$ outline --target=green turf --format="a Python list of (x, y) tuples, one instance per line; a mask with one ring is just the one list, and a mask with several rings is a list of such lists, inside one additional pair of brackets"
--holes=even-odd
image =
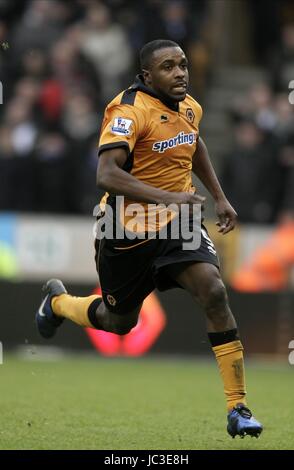
[(27, 362), (11, 357), (6, 359), (0, 367), (1, 386), (0, 449), (149, 449), (165, 449), (169, 450), (188, 449), (294, 449), (293, 428), (294, 402), (293, 396), (294, 384), (294, 366), (261, 364), (247, 364), (247, 383), (249, 403), (258, 419), (263, 422), (265, 429), (261, 438), (232, 439), (225, 433), (226, 419), (222, 387), (215, 364), (191, 360), (137, 359), (70, 358), (54, 362)]

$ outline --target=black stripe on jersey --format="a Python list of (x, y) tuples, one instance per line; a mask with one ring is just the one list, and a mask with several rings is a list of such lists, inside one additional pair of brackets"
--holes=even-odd
[(127, 142), (121, 141), (117, 142), (115, 142), (99, 146), (98, 151), (98, 156), (104, 151), (116, 148), (125, 147), (129, 157), (130, 151), (129, 146)]
[(127, 142), (119, 141), (121, 142), (117, 142), (101, 145), (98, 150), (98, 156), (104, 151), (116, 148), (122, 148), (120, 147), (126, 148), (127, 152), (127, 158), (122, 168), (126, 172), (130, 173), (133, 167), (134, 157), (134, 151), (130, 152), (129, 146)]
[(133, 167), (134, 157), (134, 151), (132, 151), (128, 156), (126, 161), (123, 166), (122, 169), (127, 172), (130, 173)]
[(134, 102), (136, 97), (137, 89), (131, 87), (131, 88), (128, 89), (124, 91), (123, 96), (122, 94), (121, 103), (119, 104), (123, 104), (134, 105)]

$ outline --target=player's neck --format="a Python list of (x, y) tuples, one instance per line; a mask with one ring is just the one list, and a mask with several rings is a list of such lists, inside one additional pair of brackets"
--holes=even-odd
[(134, 85), (131, 87), (136, 87), (137, 89), (146, 93), (158, 99), (169, 108), (174, 111), (178, 111), (179, 107), (179, 103), (178, 102), (173, 100), (169, 97), (165, 95), (159, 93), (150, 86), (146, 85), (144, 82), (143, 76), (140, 74), (136, 76), (136, 77)]

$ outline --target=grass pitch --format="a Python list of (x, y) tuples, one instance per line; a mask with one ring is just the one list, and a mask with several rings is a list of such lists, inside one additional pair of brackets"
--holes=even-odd
[(264, 425), (264, 432), (260, 438), (231, 439), (226, 432), (226, 416), (222, 386), (215, 362), (201, 362), (196, 360), (148, 358), (140, 359), (111, 359), (76, 357), (48, 362), (27, 362), (12, 356), (0, 366), (1, 388), (0, 449), (102, 449), (106, 450), (159, 449), (173, 450), (208, 449), (294, 449), (293, 421), (294, 411), (294, 366), (273, 364), (247, 363), (247, 384), (249, 404), (255, 415)]

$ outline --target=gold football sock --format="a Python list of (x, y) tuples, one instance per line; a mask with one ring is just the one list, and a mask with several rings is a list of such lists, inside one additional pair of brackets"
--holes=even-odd
[(227, 404), (228, 412), (238, 403), (246, 404), (245, 395), (246, 395), (245, 384), (245, 377), (243, 355), (243, 346), (239, 340), (235, 340), (227, 343), (212, 347), (215, 354), (223, 381)]
[(55, 315), (69, 319), (81, 326), (86, 327), (95, 328), (89, 319), (88, 312), (89, 308), (97, 299), (101, 300), (101, 296), (93, 295), (86, 297), (75, 297), (68, 294), (60, 294), (62, 295), (52, 297), (51, 304), (52, 308)]

